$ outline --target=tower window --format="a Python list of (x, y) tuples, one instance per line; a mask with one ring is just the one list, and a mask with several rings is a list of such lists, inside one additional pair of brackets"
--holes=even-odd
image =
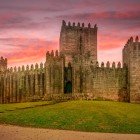
[(134, 46), (134, 50), (136, 50), (136, 46)]

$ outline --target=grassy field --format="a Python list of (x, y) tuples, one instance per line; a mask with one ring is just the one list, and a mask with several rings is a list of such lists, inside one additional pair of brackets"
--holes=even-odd
[(0, 104), (0, 113), (3, 113), (7, 111), (12, 111), (16, 110), (21, 109), (33, 108), (39, 106), (45, 106), (50, 104), (54, 104), (53, 103), (52, 101), (47, 102), (49, 101), (43, 101), (39, 102), (32, 102), (20, 103), (6, 104)]
[[(0, 113), (0, 123), (13, 124), (24, 126), (40, 127), (45, 128), (61, 129), (65, 129), (83, 131), (109, 132), (122, 133), (139, 133), (140, 135), (140, 104), (134, 104), (117, 102), (105, 101), (71, 101), (67, 102), (62, 103), (47, 105), (51, 103), (48, 102), (29, 103), (16, 104), (0, 105), (0, 111), (4, 113)], [(21, 109), (15, 109), (18, 108), (24, 108), (30, 106), (34, 107), (33, 108)], [(43, 105), (45, 106), (40, 106), (36, 107), (35, 103), (36, 104)], [(8, 111), (8, 109), (13, 109), (13, 111)], [(46, 107), (45, 104), (46, 103)]]

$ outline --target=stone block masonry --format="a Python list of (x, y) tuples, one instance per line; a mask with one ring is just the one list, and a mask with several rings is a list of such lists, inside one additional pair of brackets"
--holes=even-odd
[(63, 75), (64, 61), (63, 57), (62, 57), (58, 55), (58, 51), (55, 52), (55, 57), (53, 50), (51, 53), (47, 52), (46, 57), (46, 64), (40, 63), (40, 65), (36, 64), (29, 67), (28, 64), (25, 69), (25, 66), (24, 66), (16, 68), (16, 67), (8, 69), (7, 69), (3, 72), (0, 73), (0, 103), (7, 103), (18, 102), (31, 101), (44, 100), (44, 97), (49, 94), (56, 94), (63, 93)]
[(130, 97), (130, 101), (133, 102), (140, 102), (140, 44), (138, 36), (135, 39), (135, 41), (132, 37), (129, 39), (124, 47), (123, 52), (123, 62), (127, 65), (128, 69), (128, 90)]
[(83, 22), (81, 26), (79, 22), (76, 26), (75, 23), (71, 24), (70, 21), (67, 25), (65, 21), (62, 22), (62, 23), (60, 35), (60, 53), (65, 55), (65, 65), (67, 66), (69, 62), (72, 62), (73, 57), (76, 55), (82, 54), (83, 55), (87, 54), (87, 56), (90, 56), (90, 61), (93, 61), (95, 64), (97, 60), (97, 31), (98, 29), (96, 23), (92, 28), (90, 22), (86, 28)]
[(11, 68), (6, 70), (5, 73), (1, 73), (0, 80), (0, 103), (8, 103), (17, 102), (30, 101), (39, 99), (44, 95), (45, 87), (45, 70), (44, 65), (45, 64), (41, 63), (39, 68), (38, 64), (37, 63), (34, 68), (34, 64), (29, 67), (27, 64), (26, 69), (24, 66), (16, 68), (17, 67)]
[(46, 100), (59, 99), (75, 99), (80, 98), (89, 99), (112, 100), (117, 101), (140, 102), (140, 44), (138, 36), (133, 40), (132, 36), (127, 42), (123, 49), (123, 67), (120, 62), (118, 64), (107, 62), (105, 66), (103, 62), (99, 65), (97, 61), (97, 24), (92, 27), (89, 23), (87, 27), (83, 24), (78, 23), (76, 27), (75, 23), (71, 24), (70, 21), (67, 25), (64, 20), (62, 23), (60, 37), (60, 51), (52, 51), (46, 53), (46, 62), (29, 66), (15, 67), (7, 68), (7, 60), (2, 57), (0, 59), (0, 103), (10, 103), (30, 101)]
[(93, 65), (87, 66), (83, 66), (82, 69), (82, 74), (80, 74), (80, 67), (73, 67), (74, 71), (73, 76), (74, 77), (73, 84), (73, 92), (76, 93), (83, 93), (87, 95), (85, 96), (89, 96), (93, 99), (114, 100), (117, 101), (129, 101), (129, 99), (127, 89), (127, 67), (121, 67), (121, 65), (119, 62), (116, 67), (114, 62), (113, 62), (111, 67), (109, 62), (108, 61), (105, 67), (103, 62), (102, 62), (100, 67), (98, 61), (95, 66)]

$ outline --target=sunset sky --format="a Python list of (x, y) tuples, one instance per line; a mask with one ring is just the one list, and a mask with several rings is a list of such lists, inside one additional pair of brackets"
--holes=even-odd
[(106, 62), (107, 60), (116, 62), (121, 61), (122, 49), (127, 40), (132, 36), (135, 37), (137, 34), (140, 38), (140, 0), (76, 0), (0, 0), (0, 56), (7, 57), (9, 66), (21, 65), (25, 64), (29, 64), (37, 62), (45, 62), (45, 54), (47, 50), (58, 49), (58, 46), (61, 23), (63, 19), (67, 22), (69, 21), (74, 22), (84, 22), (86, 26), (90, 22), (93, 27), (96, 23), (98, 27), (98, 60)]

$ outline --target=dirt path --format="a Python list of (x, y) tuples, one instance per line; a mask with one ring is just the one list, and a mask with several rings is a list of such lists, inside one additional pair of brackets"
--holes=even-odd
[(140, 135), (138, 134), (123, 134), (105, 133), (95, 133), (83, 132), (79, 132), (63, 130), (53, 130), (47, 129), (31, 128), (8, 125), (0, 125), (0, 140), (140, 140)]

